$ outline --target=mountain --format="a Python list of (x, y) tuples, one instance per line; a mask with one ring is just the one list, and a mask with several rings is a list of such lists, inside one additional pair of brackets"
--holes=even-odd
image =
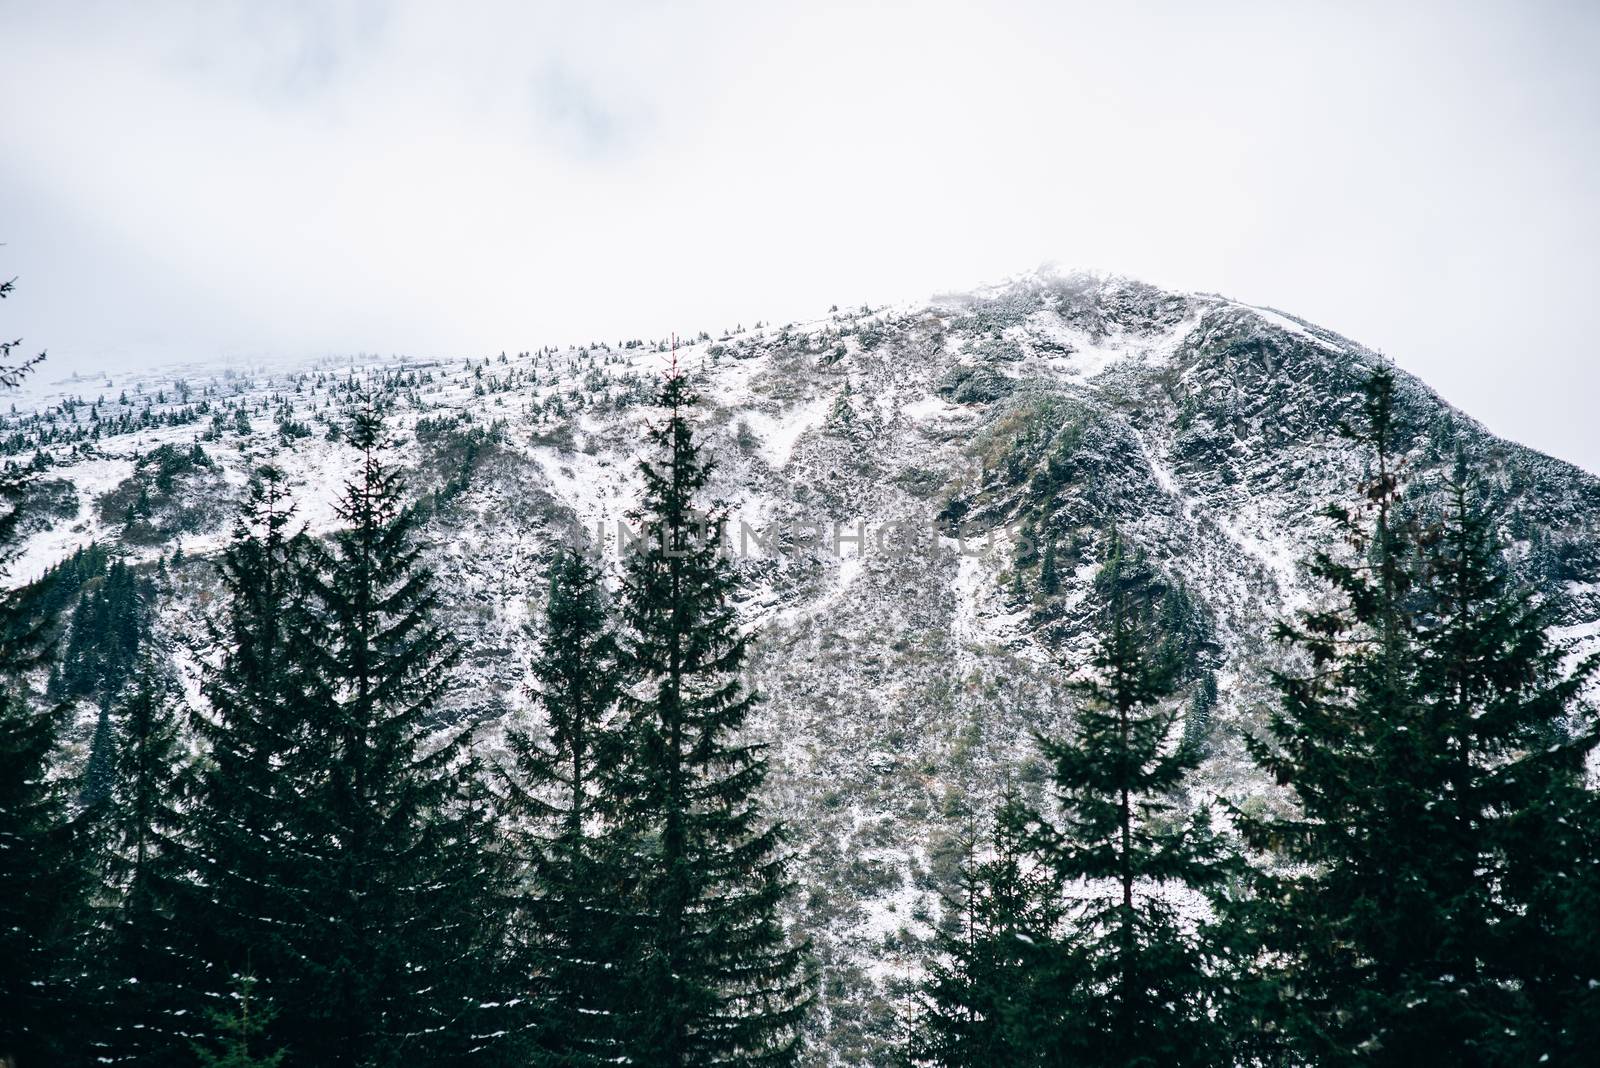
[[(156, 627), (193, 683), (218, 582), (207, 558), (221, 544), (250, 467), (272, 457), (297, 485), (300, 515), (314, 532), (333, 526), (332, 499), (354, 458), (336, 435), (340, 397), (359, 383), (383, 387), (413, 489), (428, 504), (432, 562), (443, 584), (449, 625), (468, 649), (449, 715), (480, 725), (480, 745), (493, 754), (504, 725), (526, 715), (526, 651), (552, 550), (564, 539), (603, 532), (613, 568), (619, 532), (640, 485), (635, 465), (656, 377), (673, 357), (696, 378), (699, 429), (717, 459), (716, 490), (731, 509), (730, 540), (747, 587), (741, 614), (756, 635), (751, 681), (766, 696), (755, 726), (774, 757), (773, 804), (789, 822), (804, 893), (796, 914), (814, 936), (824, 980), (814, 1026), (827, 1060), (882, 1063), (968, 837), (1002, 788), (1036, 791), (1045, 777), (1030, 732), (1059, 730), (1072, 711), (1061, 684), (1084, 659), (1097, 570), (1114, 533), (1124, 547), (1123, 579), (1158, 618), (1191, 692), (1217, 687), (1215, 709), (1195, 701), (1188, 730), (1207, 758), (1190, 800), (1222, 794), (1254, 807), (1282, 803), (1246, 759), (1240, 739), (1264, 718), (1272, 620), (1318, 596), (1299, 563), (1333, 534), (1322, 509), (1354, 500), (1365, 460), (1339, 433), (1380, 354), (1293, 316), (1211, 295), (1174, 293), (1116, 277), (1041, 274), (916, 306), (836, 311), (813, 322), (745, 329), (680, 343), (634, 341), (451, 360), (360, 361), (247, 372), (202, 369), (56, 384), (0, 422), (0, 451), (41, 468), (31, 537), (10, 581), (33, 581), (79, 546), (97, 542), (156, 577)], [(1561, 602), (1563, 634), (1590, 644), (1600, 639), (1600, 481), (1576, 468), (1498, 438), (1402, 373), (1398, 399), (1410, 507), (1427, 512), (1431, 488), (1460, 452), (1488, 479), (1519, 574)], [(95, 715), (85, 700), (77, 734), (86, 747)]]

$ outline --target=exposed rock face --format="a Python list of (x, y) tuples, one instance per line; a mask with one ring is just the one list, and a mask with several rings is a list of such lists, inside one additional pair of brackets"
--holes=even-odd
[[(1187, 664), (1190, 684), (1214, 674), (1222, 696), (1209, 722), (1195, 724), (1209, 757), (1190, 794), (1277, 803), (1246, 762), (1239, 740), (1262, 716), (1271, 621), (1313, 596), (1298, 563), (1330, 534), (1320, 510), (1352, 499), (1364, 460), (1339, 433), (1378, 354), (1295, 318), (1210, 296), (1168, 293), (1130, 280), (1042, 275), (984, 292), (694, 342), (676, 355), (700, 379), (702, 433), (719, 460), (718, 491), (731, 509), (730, 540), (748, 584), (743, 613), (758, 635), (751, 680), (767, 696), (756, 729), (773, 747), (773, 807), (789, 820), (803, 892), (795, 916), (812, 933), (825, 974), (814, 1051), (818, 1062), (881, 1063), (967, 836), (1004, 785), (1037, 791), (1046, 769), (1032, 754), (1030, 731), (1056, 731), (1072, 713), (1060, 684), (1082, 659), (1096, 598), (1093, 576), (1114, 528), (1134, 559), (1128, 571)], [(384, 384), (414, 488), (432, 503), (433, 556), (456, 632), (468, 649), (454, 711), (481, 724), (484, 747), (495, 747), (500, 721), (524, 714), (526, 627), (543, 595), (542, 568), (557, 540), (602, 528), (611, 546), (638, 487), (635, 462), (655, 374), (667, 360), (655, 342), (456, 362), (409, 362), (186, 382), (147, 380), (128, 406), (109, 398), (92, 407), (112, 433), (87, 443), (95, 382), (79, 404), (11, 417), (0, 436), (24, 460), (44, 433), (53, 459), (33, 537), (12, 578), (25, 580), (92, 538), (148, 562), (184, 547), (160, 598), (161, 628), (192, 675), (216, 583), (204, 558), (226, 536), (228, 504), (252, 464), (271, 455), (301, 484), (301, 514), (315, 531), (337, 522), (330, 504), (351, 456), (328, 436), (341, 390), (353, 379)], [(1404, 374), (1398, 396), (1413, 504), (1425, 510), (1430, 484), (1463, 452), (1504, 507), (1505, 533), (1525, 579), (1564, 599), (1562, 623), (1578, 639), (1600, 634), (1600, 482), (1576, 468), (1496, 438)], [(1041, 577), (1047, 545), (1059, 583), (1051, 593)]]

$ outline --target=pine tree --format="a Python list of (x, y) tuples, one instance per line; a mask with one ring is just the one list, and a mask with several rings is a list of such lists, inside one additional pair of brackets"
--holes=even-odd
[[(0, 1062), (9, 1058), (23, 1068), (66, 1060), (76, 1038), (68, 1030), (73, 1008), (67, 982), (82, 928), (84, 897), (88, 880), (81, 827), (72, 820), (61, 783), (49, 776), (57, 751), (61, 708), (41, 702), (29, 679), (48, 663), (50, 614), (39, 611), (34, 592), (25, 587), (0, 590), (0, 872), (7, 873), (0, 897)], [(32, 472), (7, 465), (0, 473), (0, 570), (14, 561)], [(0, 389), (14, 389), (44, 356), (14, 364), (9, 361), (17, 342), (0, 342)], [(14, 282), (0, 280), (0, 300), (9, 296)]]
[(214, 1037), (209, 1040), (192, 1042), (191, 1049), (201, 1068), (277, 1068), (283, 1062), (286, 1051), (280, 1048), (268, 1053), (258, 1052), (268, 1043), (267, 1033), (276, 1015), (276, 1010), (255, 992), (259, 981), (248, 972), (234, 979), (230, 996), (234, 1001), (228, 1009), (212, 1008), (207, 1011), (206, 1020)]
[(285, 476), (271, 464), (253, 472), (244, 503), (218, 567), (225, 596), (223, 613), (210, 638), (218, 654), (201, 682), (210, 713), (194, 718), (195, 731), (206, 745), (192, 820), (194, 880), (177, 912), (194, 950), (189, 984), (197, 999), (192, 1012), (221, 1011), (215, 1003), (226, 999), (227, 977), (245, 972), (252, 957), (269, 982), (297, 974), (304, 958), (298, 938), (304, 926), (307, 889), (320, 858), (309, 853), (302, 816), (308, 788), (323, 777), (328, 753), (315, 745), (309, 710), (326, 686), (308, 667), (314, 632), (302, 589), (306, 543), (293, 533), (294, 513)]
[(1031, 816), (1031, 847), (1063, 882), (1086, 881), (1087, 893), (1073, 899), (1052, 963), (1056, 999), (1049, 1014), (1037, 1014), (1039, 1055), (1046, 1063), (1130, 1066), (1210, 1065), (1228, 1063), (1223, 1034), (1216, 1022), (1208, 942), (1203, 932), (1190, 931), (1176, 913), (1168, 889), (1211, 890), (1227, 880), (1233, 864), (1203, 809), (1184, 822), (1175, 815), (1173, 796), (1198, 760), (1177, 738), (1178, 712), (1160, 707), (1173, 691), (1170, 676), (1146, 660), (1146, 628), (1135, 619), (1119, 582), (1099, 583), (1110, 594), (1090, 677), (1078, 685), (1087, 700), (1079, 707), (1073, 736), (1066, 740), (1038, 739), (1043, 753), (1052, 766), (1057, 818), (1042, 812)]
[(857, 422), (852, 397), (852, 386), (847, 378), (834, 403), (831, 414), (831, 421), (841, 434), (848, 436), (854, 432)]
[(138, 662), (141, 647), (149, 625), (147, 603), (148, 583), (139, 579), (125, 560), (112, 560), (102, 579), (89, 581), (71, 617), (70, 635), (62, 656), (57, 695), (68, 698), (97, 697), (104, 706), (116, 697)]
[[(1258, 1037), (1266, 1054), (1299, 1056), (1315, 1063), (1350, 1061), (1381, 1048), (1390, 1018), (1417, 993), (1407, 958), (1427, 949), (1404, 942), (1423, 915), (1431, 856), (1420, 841), (1429, 831), (1429, 791), (1417, 774), (1425, 745), (1416, 697), (1414, 629), (1406, 608), (1413, 578), (1404, 563), (1415, 554), (1406, 526), (1396, 518), (1399, 482), (1395, 459), (1392, 379), (1380, 371), (1370, 382), (1363, 408), (1364, 423), (1348, 432), (1371, 449), (1377, 467), (1363, 487), (1371, 526), (1343, 507), (1330, 509), (1356, 558), (1349, 562), (1320, 551), (1310, 570), (1338, 595), (1339, 604), (1305, 613), (1297, 623), (1279, 625), (1279, 638), (1301, 654), (1308, 669), (1277, 675), (1282, 705), (1270, 718), (1267, 739), (1246, 737), (1252, 756), (1276, 781), (1291, 788), (1300, 811), (1284, 817), (1236, 813), (1236, 822), (1249, 845), (1296, 864), (1288, 872), (1257, 872), (1253, 896), (1231, 903), (1231, 927), (1239, 952), (1273, 962), (1265, 973), (1245, 976), (1238, 1005), (1242, 1031)], [(1419, 929), (1419, 943), (1434, 931)]]
[(1040, 588), (1045, 595), (1052, 596), (1060, 590), (1060, 579), (1057, 567), (1055, 540), (1052, 539), (1046, 543), (1042, 559), (1040, 581)]
[(272, 991), (281, 1013), (274, 1032), (302, 1064), (384, 1065), (403, 1055), (445, 1064), (479, 1045), (476, 1006), (494, 971), (503, 887), (487, 849), (487, 806), (466, 753), (467, 731), (440, 732), (437, 715), (460, 652), (436, 621), (437, 597), (417, 533), (422, 513), (405, 502), (379, 405), (364, 395), (351, 412), (347, 440), (360, 456), (358, 471), (346, 485), (338, 512), (345, 525), (315, 557), (308, 576), (314, 605), (313, 673), (328, 686), (310, 712), (312, 746), (324, 768), (301, 802), (306, 851), (315, 858), (299, 891), (307, 913), (298, 949), (305, 962), (291, 989)]
[(93, 809), (104, 802), (110, 791), (114, 772), (115, 736), (110, 697), (100, 702), (96, 722), (77, 797), (77, 805), (84, 810)]
[(545, 738), (520, 730), (507, 737), (516, 764), (509, 795), (524, 827), (519, 850), (530, 866), (530, 884), (521, 902), (528, 943), (523, 968), (535, 980), (534, 1025), (539, 1031), (540, 1063), (572, 1065), (613, 1063), (624, 1050), (627, 1008), (619, 987), (630, 939), (626, 873), (607, 823), (615, 802), (608, 789), (617, 751), (618, 652), (599, 573), (578, 548), (562, 551), (553, 563), (543, 633), (533, 666), (539, 703), (545, 714)]
[(962, 901), (947, 903), (957, 921), (953, 930), (940, 931), (937, 958), (921, 990), (922, 1007), (915, 1022), (909, 1050), (912, 1062), (947, 1067), (1001, 1068), (1042, 1063), (1043, 1031), (1052, 1025), (1047, 986), (1055, 972), (1052, 953), (1063, 913), (1062, 886), (1053, 871), (1031, 859), (1025, 839), (1025, 815), (1013, 796), (1002, 806), (993, 823), (993, 855), (979, 862), (969, 858), (962, 871)]
[(1319, 553), (1311, 568), (1338, 596), (1338, 602), (1280, 630), (1307, 667), (1277, 677), (1283, 705), (1269, 723), (1269, 738), (1248, 740), (1254, 758), (1293, 793), (1299, 812), (1279, 817), (1238, 815), (1246, 841), (1294, 867), (1257, 873), (1253, 897), (1232, 903), (1236, 946), (1271, 965), (1241, 983), (1244, 1031), (1280, 1037), (1262, 1053), (1318, 1063), (1519, 1064), (1559, 1048), (1559, 1008), (1538, 1005), (1543, 977), (1569, 991), (1579, 984), (1537, 960), (1561, 925), (1559, 904), (1538, 901), (1539, 887), (1579, 883), (1582, 863), (1549, 843), (1563, 840), (1584, 758), (1596, 741), (1592, 724), (1570, 733), (1562, 722), (1595, 663), (1564, 676), (1561, 648), (1548, 640), (1548, 609), (1511, 585), (1490, 522), (1459, 465), (1442, 527), (1431, 533), (1401, 519), (1392, 377), (1379, 371), (1368, 384), (1363, 425), (1354, 432), (1373, 452), (1374, 472), (1366, 487), (1369, 521), (1335, 509), (1356, 556), (1352, 562)]
[(98, 840), (100, 920), (93, 971), (99, 982), (100, 1063), (163, 1063), (185, 1048), (183, 1012), (190, 1006), (184, 988), (188, 956), (171, 921), (187, 872), (183, 837), (183, 798), (187, 778), (173, 685), (163, 664), (148, 654), (140, 663), (110, 718), (113, 741), (105, 792), (88, 813)]
[[(1557, 904), (1538, 888), (1556, 886), (1581, 893), (1587, 850), (1565, 846), (1581, 831), (1590, 802), (1583, 784), (1586, 759), (1600, 735), (1592, 717), (1578, 714), (1577, 701), (1600, 665), (1593, 656), (1564, 671), (1568, 648), (1550, 639), (1554, 605), (1513, 583), (1493, 518), (1461, 457), (1447, 486), (1447, 511), (1440, 529), (1427, 539), (1419, 564), (1427, 594), (1417, 610), (1421, 711), (1429, 744), (1426, 778), (1436, 796), (1429, 807), (1431, 844), (1437, 850), (1431, 886), (1438, 943), (1433, 963), (1444, 991), (1419, 1004), (1408, 1033), (1437, 1051), (1440, 1034), (1459, 1033), (1461, 1044), (1481, 1050), (1483, 1063), (1528, 1063), (1576, 1051), (1564, 1037), (1567, 1002), (1590, 997), (1586, 979), (1600, 975), (1600, 947), (1563, 928)], [(1403, 1047), (1393, 1038), (1385, 1045), (1399, 1055)]]
[(1184, 721), (1182, 745), (1187, 749), (1197, 754), (1201, 753), (1211, 728), (1211, 720), (1219, 698), (1217, 677), (1214, 671), (1205, 671), (1191, 693), (1188, 711)]
[(797, 1028), (810, 1001), (807, 948), (788, 939), (777, 911), (791, 892), (781, 828), (764, 819), (757, 797), (768, 771), (761, 747), (743, 738), (754, 697), (739, 680), (747, 649), (730, 599), (736, 580), (722, 552), (723, 513), (695, 511), (711, 470), (694, 441), (687, 414), (693, 401), (685, 378), (673, 369), (659, 396), (669, 416), (649, 432), (659, 459), (643, 462), (644, 500), (634, 518), (645, 538), (625, 565), (625, 664), (633, 682), (624, 698), (625, 742), (618, 789), (619, 825), (636, 852), (638, 919), (641, 935), (634, 975), (633, 1062), (653, 1065), (790, 1064), (799, 1056)]

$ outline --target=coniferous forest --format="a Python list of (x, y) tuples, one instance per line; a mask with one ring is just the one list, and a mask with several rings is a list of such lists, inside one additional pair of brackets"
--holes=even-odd
[[(528, 695), (539, 729), (511, 729), (494, 755), (476, 744), (474, 724), (443, 727), (437, 713), (468, 651), (443, 622), (423, 522), (377, 392), (353, 392), (337, 414), (339, 435), (360, 460), (338, 492), (336, 529), (309, 534), (282, 469), (254, 468), (215, 568), (219, 584), (198, 694), (186, 694), (168, 651), (143, 622), (161, 577), (90, 545), (0, 601), (0, 1061), (9, 1065), (387, 1066), (392, 1065), (785, 1065), (829, 1062), (805, 1041), (823, 986), (793, 833), (766, 801), (776, 751), (748, 723), (763, 695), (749, 686), (739, 573), (720, 549), (727, 513), (693, 420), (693, 377), (675, 364), (661, 378), (637, 470), (636, 545), (613, 561), (576, 539), (548, 556)], [(1322, 594), (1277, 625), (1273, 706), (1246, 744), (1255, 767), (1282, 790), (1281, 805), (1180, 801), (1198, 766), (1218, 680), (1178, 631), (1184, 593), (1141, 596), (1140, 561), (1113, 529), (1095, 558), (1093, 653), (1064, 667), (1075, 681), (1065, 728), (1032, 739), (1044, 790), (1009, 790), (972, 836), (894, 1054), (901, 1063), (944, 1066), (1591, 1065), (1600, 1047), (1600, 799), (1585, 777), (1600, 727), (1584, 699), (1600, 662), (1574, 657), (1555, 633), (1551, 602), (1522, 583), (1505, 558), (1493, 502), (1465, 454), (1425, 497), (1409, 484), (1395, 445), (1395, 378), (1378, 369), (1347, 429), (1367, 467), (1356, 499), (1325, 502), (1338, 538), (1305, 564)], [(36, 468), (10, 464), (0, 476), (0, 547), (16, 554)], [(59, 759), (67, 701), (99, 708), (86, 761)], [(1046, 539), (1035, 565), (1048, 595), (1061, 585), (1065, 552)], [(0, 382), (13, 387), (35, 367), (6, 345)], [(200, 447), (159, 461), (205, 467)]]

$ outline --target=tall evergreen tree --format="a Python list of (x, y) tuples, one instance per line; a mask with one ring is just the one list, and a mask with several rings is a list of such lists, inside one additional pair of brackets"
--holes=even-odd
[[(1428, 840), (1438, 854), (1430, 885), (1440, 990), (1410, 1032), (1433, 1031), (1426, 1041), (1437, 1051), (1442, 1016), (1464, 1045), (1480, 1049), (1482, 1063), (1528, 1063), (1566, 1050), (1563, 1000), (1587, 993), (1587, 978), (1600, 976), (1595, 943), (1588, 944), (1589, 957), (1564, 978), (1542, 967), (1541, 952), (1561, 957), (1582, 942), (1542, 923), (1540, 903), (1530, 888), (1551, 883), (1581, 886), (1586, 852), (1557, 846), (1566, 826), (1585, 822), (1585, 760), (1599, 737), (1594, 717), (1579, 713), (1577, 701), (1600, 665), (1594, 656), (1565, 671), (1568, 648), (1550, 638), (1554, 605), (1513, 582), (1492, 514), (1463, 457), (1447, 483), (1443, 525), (1426, 539), (1419, 563), (1425, 596), (1418, 607), (1419, 691), (1429, 764), (1419, 770), (1434, 793)], [(1575, 991), (1577, 970), (1590, 973)]]
[(187, 1051), (186, 949), (181, 949), (172, 918), (188, 873), (183, 838), (183, 801), (187, 777), (174, 690), (165, 665), (148, 653), (141, 661), (109, 720), (112, 724), (109, 766), (105, 794), (90, 811), (99, 844), (99, 883), (95, 894), (102, 913), (91, 972), (98, 979), (98, 1063), (164, 1063)]
[(141, 580), (125, 560), (113, 560), (100, 580), (90, 580), (72, 614), (69, 635), (61, 659), (56, 694), (69, 698), (96, 696), (104, 706), (115, 700), (136, 667), (149, 625), (147, 602), (150, 594), (148, 580)]
[(1056, 548), (1056, 543), (1053, 536), (1046, 544), (1043, 554), (1041, 566), (1040, 585), (1041, 591), (1047, 596), (1056, 594), (1060, 588), (1060, 579), (1058, 571)]
[(1184, 720), (1182, 745), (1195, 753), (1201, 753), (1211, 727), (1211, 720), (1219, 699), (1218, 684), (1215, 672), (1207, 670), (1201, 676), (1191, 692), (1188, 710)]
[(511, 732), (508, 740), (516, 766), (509, 793), (520, 830), (518, 852), (528, 861), (528, 884), (521, 897), (522, 926), (527, 935), (522, 968), (534, 981), (533, 1008), (540, 1063), (575, 1065), (614, 1063), (625, 1051), (628, 1009), (620, 983), (632, 941), (627, 896), (628, 877), (609, 826), (615, 803), (610, 776), (617, 757), (618, 654), (600, 575), (577, 548), (562, 551), (552, 565), (544, 629), (533, 665), (537, 698), (546, 718), (543, 738), (526, 731)]
[(1185, 822), (1175, 815), (1173, 796), (1198, 760), (1179, 740), (1178, 711), (1161, 707), (1173, 691), (1170, 676), (1146, 659), (1148, 628), (1135, 619), (1118, 581), (1098, 583), (1110, 597), (1090, 677), (1078, 685), (1087, 700), (1079, 707), (1073, 734), (1068, 740), (1039, 739), (1042, 751), (1052, 765), (1057, 818), (1043, 812), (1032, 816), (1030, 844), (1064, 882), (1084, 881), (1086, 893), (1073, 897), (1052, 964), (1058, 1001), (1039, 1037), (1043, 1063), (1118, 1066), (1213, 1065), (1229, 1061), (1215, 1011), (1207, 940), (1178, 917), (1168, 889), (1211, 890), (1228, 878), (1231, 862), (1203, 809)]
[(303, 591), (306, 544), (292, 530), (295, 518), (285, 475), (270, 463), (255, 470), (219, 566), (225, 601), (222, 616), (210, 638), (218, 653), (201, 683), (210, 710), (193, 724), (207, 751), (197, 785), (191, 863), (195, 877), (178, 912), (195, 950), (190, 982), (194, 1017), (227, 1010), (229, 976), (249, 971), (252, 960), (268, 986), (297, 974), (304, 958), (298, 940), (304, 927), (306, 892), (319, 858), (308, 851), (302, 817), (310, 786), (324, 776), (327, 752), (315, 745), (309, 708), (326, 687), (308, 667), (310, 642), (315, 638)]
[(1436, 931), (1423, 927), (1433, 853), (1420, 840), (1430, 832), (1429, 801), (1434, 795), (1418, 774), (1426, 747), (1415, 686), (1416, 636), (1407, 605), (1414, 577), (1405, 565), (1415, 556), (1409, 529), (1396, 517), (1399, 490), (1391, 377), (1381, 371), (1370, 382), (1363, 408), (1364, 423), (1347, 431), (1372, 451), (1375, 467), (1363, 488), (1369, 518), (1337, 506), (1330, 510), (1352, 552), (1348, 561), (1324, 550), (1312, 558), (1311, 569), (1337, 596), (1336, 602), (1279, 627), (1279, 637), (1302, 655), (1307, 669), (1278, 675), (1281, 705), (1268, 722), (1268, 738), (1246, 738), (1252, 756), (1276, 781), (1292, 788), (1299, 811), (1287, 816), (1235, 814), (1247, 843), (1296, 864), (1285, 872), (1258, 872), (1253, 894), (1231, 908), (1240, 954), (1260, 954), (1273, 968), (1242, 982), (1238, 1011), (1263, 1056), (1298, 1057), (1317, 1063), (1351, 1062), (1381, 1048), (1392, 1021), (1419, 991), (1413, 966)]
[(109, 696), (100, 703), (87, 757), (78, 792), (77, 804), (84, 809), (91, 809), (103, 804), (109, 794), (113, 780), (116, 737), (113, 719), (112, 700)]
[(72, 614), (69, 641), (46, 690), (49, 695), (68, 698), (95, 696), (100, 707), (77, 800), (81, 808), (92, 809), (104, 802), (112, 782), (115, 736), (112, 721), (113, 704), (119, 700), (138, 664), (149, 627), (148, 608), (149, 582), (139, 580), (125, 560), (111, 561), (102, 579), (90, 579)]
[(327, 682), (326, 696), (309, 710), (314, 749), (325, 763), (301, 803), (306, 849), (316, 859), (301, 890), (306, 918), (298, 948), (305, 963), (291, 990), (269, 991), (282, 1013), (273, 1030), (300, 1064), (380, 1065), (408, 1056), (446, 1064), (477, 1048), (479, 985), (491, 974), (502, 887), (485, 846), (487, 809), (466, 753), (467, 731), (443, 731), (437, 716), (460, 652), (436, 620), (437, 597), (418, 537), (420, 512), (404, 501), (400, 474), (386, 457), (390, 447), (381, 410), (371, 397), (360, 397), (345, 437), (361, 458), (338, 507), (345, 525), (315, 557), (309, 580), (316, 622), (309, 647), (315, 675)]
[(642, 462), (644, 499), (634, 518), (645, 538), (625, 565), (625, 663), (633, 682), (623, 700), (627, 720), (618, 791), (619, 825), (636, 852), (637, 913), (641, 934), (633, 983), (636, 1008), (631, 1060), (658, 1066), (793, 1063), (798, 1055), (798, 1027), (811, 997), (806, 948), (787, 937), (778, 910), (791, 891), (781, 829), (764, 818), (757, 797), (768, 770), (761, 748), (744, 736), (754, 698), (737, 675), (746, 658), (746, 643), (730, 600), (736, 578), (722, 552), (723, 512), (697, 512), (711, 469), (694, 440), (688, 414), (693, 401), (686, 378), (673, 368), (658, 398), (668, 417), (649, 431), (658, 458)]
[[(1292, 790), (1299, 811), (1287, 816), (1239, 816), (1238, 824), (1251, 845), (1293, 866), (1258, 872), (1254, 894), (1231, 909), (1240, 949), (1271, 964), (1241, 985), (1246, 1031), (1276, 1037), (1260, 1053), (1319, 1064), (1527, 1064), (1559, 1047), (1549, 1013), (1539, 1008), (1541, 921), (1559, 929), (1559, 907), (1541, 910), (1517, 899), (1517, 889), (1575, 883), (1581, 862), (1548, 846), (1565, 822), (1594, 729), (1566, 730), (1567, 711), (1595, 665), (1563, 674), (1563, 650), (1548, 639), (1548, 609), (1511, 585), (1489, 520), (1459, 466), (1441, 529), (1429, 533), (1401, 520), (1392, 377), (1379, 371), (1368, 384), (1363, 425), (1353, 431), (1375, 456), (1366, 518), (1334, 510), (1353, 550), (1353, 561), (1319, 553), (1311, 568), (1337, 595), (1336, 603), (1281, 628), (1281, 636), (1303, 656), (1304, 670), (1278, 676), (1283, 705), (1270, 721), (1268, 738), (1248, 741), (1256, 761)], [(1571, 990), (1570, 974), (1553, 986)]]
[(1046, 1032), (1054, 1026), (1052, 981), (1061, 979), (1053, 953), (1065, 907), (1060, 879), (1049, 866), (1039, 864), (1028, 849), (1025, 812), (1011, 797), (995, 817), (992, 855), (982, 860), (969, 858), (962, 871), (962, 899), (947, 904), (955, 912), (953, 929), (941, 930), (938, 940), (939, 958), (931, 965), (921, 993), (922, 1006), (914, 1025), (909, 1050), (912, 1062), (950, 1068), (1004, 1068), (1045, 1063)]
[[(67, 1027), (72, 1007), (66, 983), (82, 929), (84, 896), (89, 881), (81, 827), (72, 820), (62, 784), (49, 775), (57, 752), (61, 710), (40, 700), (32, 679), (49, 662), (48, 614), (39, 614), (35, 596), (25, 587), (0, 590), (0, 872), (6, 873), (4, 890), (0, 894), (0, 1061), (9, 1058), (21, 1068), (67, 1061), (74, 1044)], [(33, 472), (8, 463), (0, 472), (0, 569), (8, 568), (17, 553), (23, 511)], [(12, 363), (16, 341), (0, 342), (0, 389), (14, 389), (44, 356)], [(11, 295), (13, 281), (0, 281), (0, 300)]]

